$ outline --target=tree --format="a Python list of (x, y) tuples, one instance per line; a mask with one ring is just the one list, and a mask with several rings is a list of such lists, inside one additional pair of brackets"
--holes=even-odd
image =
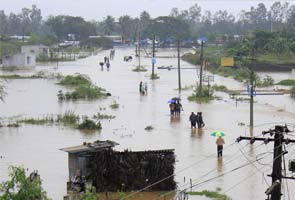
[(190, 30), (189, 26), (185, 21), (172, 17), (165, 16), (163, 17), (159, 17), (154, 19), (149, 29), (147, 30), (146, 30), (150, 37), (155, 34), (156, 35), (162, 40), (165, 40), (169, 38), (179, 39), (183, 39), (189, 37), (190, 35)]
[(112, 16), (108, 15), (103, 21), (102, 23), (104, 34), (104, 35), (108, 35), (108, 36), (112, 34), (115, 30), (115, 25), (116, 27), (115, 20)]
[(10, 173), (9, 175), (11, 179), (7, 181), (0, 184), (0, 200), (48, 200), (46, 193), (43, 189), (41, 185), (41, 181), (37, 178), (33, 179), (29, 177), (26, 176), (24, 168), (20, 167), (10, 167)]
[(133, 27), (134, 21), (130, 16), (126, 15), (122, 16), (121, 16), (118, 21), (119, 27), (119, 31), (122, 36), (126, 39), (126, 38), (128, 39), (132, 38), (134, 30)]
[(4, 11), (2, 10), (0, 10), (0, 26), (1, 24), (0, 32), (0, 36), (8, 34), (7, 33), (7, 27), (8, 29), (7, 25), (8, 26), (7, 22), (8, 24), (7, 20), (7, 16), (6, 16)]

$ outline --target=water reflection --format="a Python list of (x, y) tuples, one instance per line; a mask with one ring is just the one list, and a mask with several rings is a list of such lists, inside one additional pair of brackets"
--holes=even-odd
[(171, 125), (172, 124), (179, 123), (181, 120), (180, 116), (175, 116), (171, 115), (170, 118)]
[(196, 128), (192, 128), (191, 131), (191, 137), (202, 138), (204, 133), (204, 130), (200, 128), (201, 129)]
[(223, 158), (221, 157), (220, 156), (217, 160), (217, 167), (218, 175), (221, 175), (223, 171)]

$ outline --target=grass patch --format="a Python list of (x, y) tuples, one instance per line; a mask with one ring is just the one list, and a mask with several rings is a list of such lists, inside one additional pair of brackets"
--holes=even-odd
[(227, 195), (221, 194), (217, 191), (212, 191), (204, 190), (200, 192), (187, 192), (187, 194), (192, 195), (206, 196), (206, 197), (218, 200), (231, 200)]
[(138, 72), (146, 72), (147, 70), (144, 66), (140, 65), (142, 66), (138, 66), (131, 71)]
[(119, 107), (119, 103), (118, 102), (114, 100), (110, 106), (112, 109), (118, 109)]
[(155, 130), (154, 129), (154, 127), (150, 125), (148, 126), (146, 126), (144, 130), (149, 131)]
[(43, 118), (36, 118), (38, 119), (30, 118), (24, 118), (26, 119), (17, 120), (16, 124), (17, 123), (29, 124), (34, 125), (40, 125), (51, 124), (55, 122), (54, 118), (52, 117), (47, 117)]
[(58, 84), (62, 85), (71, 86), (87, 85), (91, 85), (92, 84), (90, 80), (87, 76), (79, 74), (75, 76), (69, 75), (68, 75), (63, 78), (62, 79)]
[(101, 123), (99, 122), (97, 122), (97, 123), (92, 120), (86, 118), (86, 119), (83, 120), (83, 122), (79, 124), (77, 128), (80, 130), (98, 130), (102, 129)]
[(291, 86), (295, 86), (295, 79), (284, 79), (286, 80), (281, 80), (281, 81), (276, 84), (278, 85)]
[(110, 120), (115, 118), (115, 116), (111, 115), (104, 114), (98, 113), (94, 115), (93, 118), (96, 119), (101, 120), (102, 119), (106, 119)]
[(150, 79), (155, 80), (155, 79), (159, 79), (161, 77), (157, 74), (155, 72), (153, 76), (153, 74), (150, 75)]
[(43, 79), (48, 78), (46, 79), (53, 78), (61, 78), (61, 75), (57, 73), (50, 73), (42, 71), (41, 71), (37, 73), (32, 75), (27, 76), (17, 75), (19, 74), (4, 75), (0, 75), (0, 78), (3, 79)]
[(103, 98), (111, 95), (110, 93), (106, 92), (106, 90), (97, 86), (93, 85), (87, 76), (82, 75), (78, 74), (79, 75), (73, 76), (69, 75), (63, 78), (58, 84), (75, 87), (74, 90), (75, 91), (63, 93), (63, 91), (62, 90), (58, 91), (57, 95), (59, 100), (71, 100), (86, 99), (90, 100)]
[(212, 89), (216, 91), (227, 92), (229, 91), (227, 87), (223, 85), (216, 85), (216, 84), (212, 86)]
[[(98, 130), (102, 128), (100, 122), (95, 122), (94, 120), (90, 119), (86, 116), (80, 124), (80, 119), (84, 118), (77, 115), (72, 111), (67, 111), (63, 114), (57, 115), (58, 116), (50, 115), (49, 115), (43, 118), (27, 118), (14, 121), (16, 122), (11, 122), (5, 127), (19, 127), (20, 124), (41, 125), (53, 125), (53, 124), (66, 126), (72, 128), (83, 130)], [(97, 120), (98, 118), (103, 119), (107, 119), (114, 118), (114, 116), (108, 115), (99, 115), (99, 117), (93, 118), (93, 119)]]
[(80, 118), (78, 114), (77, 116), (73, 111), (67, 111), (63, 114), (57, 115), (56, 123), (57, 121), (57, 123), (61, 123), (65, 125), (71, 125), (75, 126), (79, 121)]

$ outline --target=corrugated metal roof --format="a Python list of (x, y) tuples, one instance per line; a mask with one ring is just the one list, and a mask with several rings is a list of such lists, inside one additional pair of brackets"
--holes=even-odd
[(59, 150), (61, 150), (70, 153), (75, 153), (88, 152), (92, 152), (99, 151), (104, 149), (111, 148), (119, 144), (113, 141), (108, 140), (106, 141), (100, 141), (98, 140), (92, 143), (85, 143), (81, 145), (69, 147), (63, 148)]

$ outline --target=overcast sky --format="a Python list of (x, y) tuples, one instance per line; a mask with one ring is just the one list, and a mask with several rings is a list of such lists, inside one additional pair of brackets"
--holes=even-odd
[[(0, 10), (4, 10), (7, 15), (9, 12), (19, 13), (22, 7), (29, 7), (33, 4), (37, 5), (37, 7), (41, 9), (43, 17), (47, 17), (50, 15), (60, 15), (58, 14), (77, 16), (81, 16), (88, 20), (94, 19), (95, 20), (102, 20), (106, 15), (111, 15), (117, 18), (120, 16), (127, 14), (135, 17), (145, 10), (149, 12), (152, 17), (168, 15), (173, 7), (176, 7), (181, 10), (188, 8), (196, 3), (202, 8), (202, 11), (208, 10), (215, 11), (222, 9), (236, 15), (242, 10), (248, 10), (252, 6), (257, 6), (258, 3), (262, 2), (269, 8), (275, 1), (267, 0), (269, 1), (243, 0), (173, 0), (0, 0)], [(295, 1), (287, 1), (291, 4), (295, 4)]]

